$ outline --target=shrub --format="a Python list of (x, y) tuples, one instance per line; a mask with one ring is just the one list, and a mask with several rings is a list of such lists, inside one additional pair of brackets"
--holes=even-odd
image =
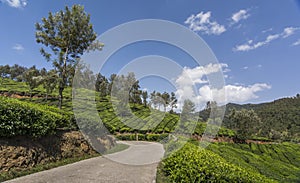
[(162, 161), (163, 171), (168, 178), (173, 182), (273, 182), (273, 180), (267, 178), (262, 175), (251, 170), (241, 168), (238, 166), (229, 163), (218, 155), (210, 151), (205, 149), (201, 149), (198, 147), (189, 143), (187, 143), (184, 148), (174, 153), (168, 158)]
[(45, 135), (54, 133), (57, 127), (62, 126), (62, 124), (70, 123), (70, 115), (61, 115), (63, 114), (52, 112), (56, 110), (51, 107), (47, 106), (39, 105), (26, 102), (22, 102), (15, 99), (8, 98), (4, 97), (0, 97), (0, 137), (6, 137), (20, 135), (27, 135), (37, 137)]

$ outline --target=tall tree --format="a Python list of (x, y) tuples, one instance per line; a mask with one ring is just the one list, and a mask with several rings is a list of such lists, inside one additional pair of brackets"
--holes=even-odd
[(109, 83), (105, 76), (103, 76), (103, 75), (99, 73), (99, 74), (96, 75), (96, 80), (95, 87), (96, 91), (98, 91), (99, 92), (101, 97), (104, 97), (108, 95), (108, 87)]
[[(100, 49), (104, 46), (98, 42), (94, 42), (97, 36), (90, 21), (90, 15), (85, 12), (83, 6), (78, 5), (74, 5), (71, 9), (69, 7), (65, 7), (65, 11), (60, 11), (54, 14), (49, 12), (48, 18), (42, 18), (42, 23), (36, 23), (36, 39), (37, 43), (40, 43), (49, 49), (45, 50), (43, 46), (40, 51), (47, 61), (52, 61), (54, 66), (58, 72), (59, 78), (59, 83), (58, 81), (59, 89), (59, 108), (63, 107), (62, 106), (63, 96), (63, 91), (67, 83), (70, 76), (69, 72), (75, 65), (79, 57), (92, 45), (97, 49)], [(53, 53), (47, 52), (49, 51)]]
[(144, 106), (147, 106), (147, 101), (148, 95), (147, 91), (142, 91), (142, 97)]
[(10, 79), (20, 81), (18, 82), (22, 81), (21, 77), (23, 73), (27, 70), (26, 68), (18, 65), (19, 64), (14, 64), (14, 65), (10, 67)]
[(113, 83), (114, 81), (117, 77), (117, 75), (115, 74), (111, 74), (109, 78), (108, 92), (108, 94), (111, 94), (112, 90)]
[(243, 109), (239, 111), (238, 111), (234, 109), (230, 112), (229, 117), (229, 121), (230, 119), (232, 126), (233, 124), (232, 128), (236, 130), (237, 134), (237, 139), (242, 141), (243, 142), (247, 139), (248, 139), (253, 135), (258, 132), (258, 128), (259, 128), (261, 124), (261, 120), (258, 116), (254, 111), (255, 110), (249, 110)]
[(165, 92), (161, 94), (161, 96), (164, 101), (165, 105), (168, 105), (170, 102), (170, 94), (166, 92)]
[(51, 70), (48, 72), (44, 73), (44, 75), (42, 75), (43, 79), (42, 78), (42, 83), (43, 87), (46, 91), (46, 102), (48, 99), (48, 95), (51, 94), (57, 85), (58, 78), (57, 74), (55, 70)]
[(184, 103), (182, 109), (181, 115), (181, 119), (183, 122), (187, 122), (192, 120), (194, 115), (195, 109), (195, 105), (191, 100), (187, 99), (183, 101), (185, 102)]
[(188, 99), (184, 100), (184, 101), (180, 117), (180, 122), (179, 127), (180, 127), (178, 132), (183, 133), (191, 133), (193, 130), (195, 126), (196, 121), (195, 110), (195, 104), (190, 100)]
[(0, 66), (0, 84), (3, 85), (4, 79), (5, 78), (7, 78), (9, 74), (10, 70), (10, 66), (8, 65), (4, 65), (6, 66)]
[(27, 85), (28, 85), (30, 93), (30, 99), (32, 98), (32, 94), (34, 89), (38, 87), (41, 83), (42, 82), (42, 78), (39, 73), (39, 72), (34, 65), (33, 67), (29, 68), (23, 75), (24, 80)]
[(170, 105), (171, 109), (170, 113), (171, 113), (175, 112), (173, 111), (175, 107), (176, 109), (177, 107), (177, 100), (176, 96), (174, 92), (171, 92), (170, 101)]

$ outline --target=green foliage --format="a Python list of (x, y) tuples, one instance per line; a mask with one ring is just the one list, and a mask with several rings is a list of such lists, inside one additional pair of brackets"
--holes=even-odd
[[(228, 118), (228, 115), (232, 109), (240, 110), (245, 109), (249, 110), (253, 109), (261, 120), (261, 124), (258, 135), (274, 140), (281, 141), (289, 141), (300, 142), (300, 96), (299, 94), (294, 97), (284, 98), (276, 100), (272, 102), (257, 104), (248, 104), (240, 105), (231, 103), (226, 105), (226, 113), (223, 124), (227, 128), (231, 128), (233, 124)], [(209, 116), (209, 110), (202, 110), (200, 115), (205, 121)]]
[(30, 98), (32, 97), (32, 93), (33, 89), (37, 88), (42, 82), (42, 78), (43, 77), (39, 76), (39, 72), (35, 67), (34, 65), (33, 67), (26, 71), (25, 72), (23, 75), (24, 80), (25, 82), (29, 87), (30, 94)]
[(243, 140), (249, 139), (251, 136), (258, 132), (258, 128), (259, 128), (261, 124), (261, 120), (254, 111), (255, 110), (249, 110), (243, 109), (239, 111), (233, 110), (232, 110), (229, 115), (229, 120), (231, 121), (232, 127), (232, 128), (236, 130), (237, 133), (236, 136), (238, 139)]
[(51, 94), (56, 87), (58, 79), (58, 78), (57, 74), (55, 70), (50, 70), (50, 71), (45, 73), (42, 77), (42, 83), (43, 87), (46, 91), (46, 100), (48, 99), (48, 95)]
[(19, 100), (4, 97), (0, 97), (0, 134), (2, 137), (6, 137), (20, 135), (27, 135), (35, 137), (43, 136), (45, 135), (54, 133), (57, 127), (62, 127), (63, 125), (70, 124), (71, 119), (69, 115), (65, 115), (56, 111), (57, 109), (48, 106), (38, 105), (30, 103), (18, 101)]
[(300, 182), (300, 146), (297, 144), (288, 143), (278, 144), (257, 144), (253, 143), (247, 144), (218, 143), (217, 143), (209, 144), (208, 149), (219, 155), (231, 163), (247, 169), (251, 169), (254, 171), (281, 182)]
[[(40, 43), (51, 50), (52, 54), (48, 52), (43, 48), (41, 48), (41, 54), (45, 57), (47, 61), (52, 61), (54, 66), (57, 70), (60, 76), (59, 83), (59, 108), (61, 108), (63, 96), (63, 91), (67, 84), (67, 80), (71, 80), (72, 74), (74, 71), (74, 66), (77, 62), (76, 60), (82, 55), (84, 51), (88, 50), (91, 45), (91, 49), (100, 49), (104, 46), (98, 42), (94, 42), (97, 36), (90, 21), (90, 16), (84, 11), (84, 7), (79, 5), (74, 5), (70, 10), (67, 6), (64, 11), (60, 11), (55, 14), (53, 14), (50, 12), (48, 17), (42, 19), (42, 23), (36, 23), (36, 39), (37, 43)], [(55, 58), (52, 56), (55, 55)]]
[(250, 169), (245, 169), (233, 164), (229, 163), (224, 159), (218, 155), (208, 150), (200, 148), (192, 144), (188, 143), (180, 150), (176, 152), (166, 159), (162, 160), (162, 168), (165, 175), (169, 178), (170, 182), (275, 182)]

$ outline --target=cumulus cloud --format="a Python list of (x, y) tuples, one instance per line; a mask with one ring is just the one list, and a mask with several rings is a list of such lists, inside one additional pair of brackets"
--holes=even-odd
[(226, 30), (225, 26), (221, 25), (215, 21), (212, 21), (211, 18), (211, 12), (209, 11), (205, 13), (203, 12), (201, 12), (196, 15), (193, 14), (189, 17), (188, 17), (184, 23), (188, 25), (191, 30), (197, 32), (201, 32), (205, 34), (211, 35), (211, 34), (215, 35), (219, 35), (226, 31)]
[(250, 18), (250, 15), (248, 11), (243, 9), (242, 9), (237, 12), (233, 14), (232, 15), (231, 20), (232, 18), (233, 23), (238, 23), (239, 21), (247, 19), (249, 16)]
[(291, 45), (296, 46), (300, 45), (300, 39), (299, 39)]
[(286, 27), (281, 33), (275, 34), (271, 34), (266, 37), (265, 40), (257, 42), (256, 43), (252, 40), (251, 40), (246, 43), (239, 45), (235, 46), (235, 48), (233, 48), (233, 51), (246, 51), (253, 50), (266, 45), (275, 40), (279, 38), (283, 38), (283, 39), (288, 37), (294, 34), (298, 30), (300, 30), (300, 28), (298, 27)]
[(179, 103), (181, 103), (186, 99), (190, 99), (194, 100), (196, 96), (197, 87), (196, 89), (195, 86), (197, 84), (208, 84), (209, 81), (206, 78), (207, 75), (219, 72), (224, 72), (221, 70), (227, 70), (225, 69), (229, 66), (226, 64), (220, 63), (222, 64), (209, 64), (205, 66), (200, 66), (193, 68), (189, 68), (185, 67), (182, 72), (177, 78), (176, 80), (177, 90), (175, 93), (176, 94), (179, 101)]
[(27, 4), (27, 0), (1, 0), (1, 2), (6, 4), (10, 6), (10, 7), (17, 8), (21, 8), (26, 6)]
[(16, 44), (11, 48), (18, 51), (20, 51), (24, 50), (24, 47), (20, 44)]
[(206, 76), (213, 73), (228, 71), (228, 65), (222, 63), (220, 64), (209, 64), (205, 66), (201, 66), (193, 68), (184, 68), (182, 73), (178, 76), (176, 81), (177, 89), (175, 93), (177, 97), (178, 101), (178, 106), (180, 110), (185, 99), (190, 99), (196, 104), (201, 107), (208, 101), (212, 100), (216, 101), (220, 104), (224, 104), (230, 102), (244, 102), (258, 97), (255, 93), (272, 87), (264, 83), (258, 83), (248, 86), (244, 86), (240, 84), (230, 85), (226, 85), (222, 88), (218, 89), (211, 88), (208, 81), (206, 80)]
[[(205, 101), (209, 101), (214, 100), (222, 104), (230, 102), (236, 102), (238, 103), (248, 101), (248, 100), (258, 98), (256, 94), (257, 92), (262, 91), (266, 89), (270, 89), (271, 87), (270, 85), (263, 83), (257, 83), (249, 86), (235, 85), (227, 85), (225, 86), (221, 89), (212, 89), (208, 86), (210, 85), (205, 85), (199, 89), (199, 95), (201, 100)], [(225, 96), (224, 98), (224, 94), (225, 92)]]

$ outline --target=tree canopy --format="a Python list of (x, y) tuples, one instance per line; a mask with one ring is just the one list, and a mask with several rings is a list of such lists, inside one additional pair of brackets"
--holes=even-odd
[(78, 58), (92, 45), (92, 49), (101, 49), (103, 45), (99, 42), (95, 42), (97, 35), (93, 28), (93, 26), (90, 22), (90, 15), (85, 12), (83, 6), (78, 5), (74, 5), (71, 9), (66, 6), (64, 11), (60, 11), (54, 14), (50, 12), (47, 18), (42, 18), (42, 23), (36, 23), (36, 42), (45, 45), (40, 50), (41, 54), (45, 57), (47, 61), (52, 61), (53, 65), (58, 72), (59, 78), (59, 107), (60, 109), (62, 104), (63, 94), (62, 93), (68, 81), (71, 72), (76, 64)]

